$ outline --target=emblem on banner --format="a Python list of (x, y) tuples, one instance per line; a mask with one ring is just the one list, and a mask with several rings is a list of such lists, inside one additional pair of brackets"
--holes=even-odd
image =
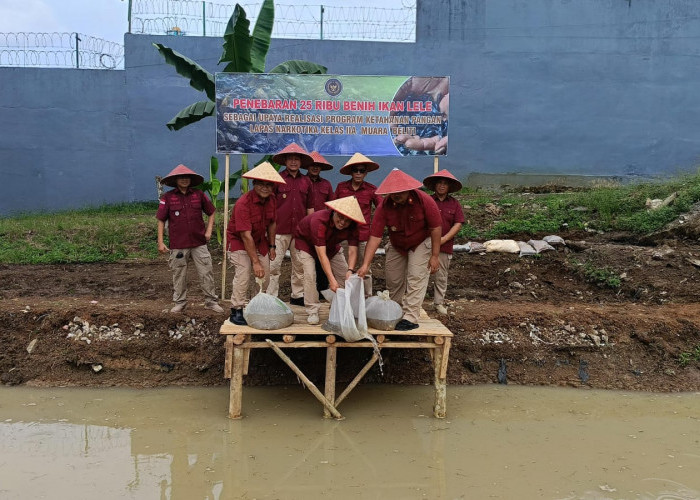
[(330, 78), (332, 79), (327, 80), (325, 86), (325, 91), (331, 96), (336, 96), (340, 94), (342, 90), (342, 84), (339, 80), (335, 78)]

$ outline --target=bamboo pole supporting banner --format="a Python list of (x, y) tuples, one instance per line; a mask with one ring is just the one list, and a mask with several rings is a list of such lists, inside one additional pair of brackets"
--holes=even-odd
[(228, 211), (229, 191), (230, 154), (225, 154), (225, 191), (223, 221), (224, 225), (223, 238), (223, 247), (222, 270), (221, 295), (221, 299), (225, 300), (227, 257), (227, 228), (229, 217)]
[[(326, 398), (315, 385), (308, 378), (278, 346), (274, 342), (266, 338), (266, 342), (274, 351), (294, 372), (302, 381), (304, 385), (330, 412), (333, 417), (337, 419), (344, 419), (338, 411)], [(237, 351), (241, 349), (234, 349)]]
[(437, 173), (439, 169), (439, 158), (436, 154), (434, 157), (433, 165), (434, 173)]

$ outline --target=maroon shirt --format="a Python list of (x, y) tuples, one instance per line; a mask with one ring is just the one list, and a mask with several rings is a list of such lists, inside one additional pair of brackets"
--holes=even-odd
[[(442, 236), (446, 235), (455, 223), (464, 223), (465, 221), (464, 213), (460, 204), (454, 197), (447, 195), (442, 202), (437, 195), (433, 193), (432, 197), (436, 203), (440, 212), (442, 219)], [(440, 252), (452, 254), (453, 252), (454, 237), (440, 246)]]
[(370, 235), (381, 238), (385, 226), (389, 231), (389, 236), (392, 246), (403, 255), (413, 250), (429, 236), (432, 228), (441, 227), (441, 216), (435, 201), (427, 194), (419, 190), (410, 190), (408, 200), (402, 205), (397, 205), (388, 196), (375, 212)]
[(327, 180), (320, 177), (320, 176), (315, 180), (307, 175), (312, 184), (313, 207), (315, 211), (325, 210), (327, 208), (325, 204), (326, 201), (331, 201), (336, 199), (331, 183)]
[(183, 195), (178, 188), (167, 192), (161, 198), (156, 218), (161, 221), (168, 221), (168, 232), (170, 248), (175, 249), (195, 248), (206, 244), (205, 233), (206, 229), (203, 219), (203, 212), (210, 216), (215, 212), (215, 207), (203, 191), (190, 188)]
[(268, 226), (276, 220), (276, 199), (271, 195), (264, 199), (258, 196), (255, 191), (251, 190), (246, 193), (235, 203), (227, 229), (228, 251), (246, 250), (240, 232), (245, 231), (251, 231), (251, 235), (258, 251), (263, 256), (267, 254), (269, 249), (269, 243), (267, 235)]
[(357, 246), (359, 242), (358, 224), (354, 221), (346, 228), (342, 230), (338, 230), (333, 223), (332, 218), (332, 210), (328, 209), (316, 212), (302, 219), (295, 231), (294, 235), (296, 248), (318, 258), (314, 246), (325, 246), (327, 256), (330, 259), (340, 251), (340, 242), (347, 240), (349, 246)]
[(371, 207), (374, 203), (375, 210), (382, 202), (383, 198), (375, 193), (377, 187), (370, 183), (364, 181), (356, 191), (352, 186), (352, 180), (339, 183), (336, 188), (335, 195), (337, 199), (349, 196), (355, 196), (359, 204), (367, 224), (360, 226), (360, 241), (364, 242), (368, 240), (370, 233)]
[(277, 223), (277, 234), (292, 234), (294, 229), (301, 219), (307, 215), (307, 209), (313, 209), (313, 199), (311, 182), (308, 177), (300, 172), (294, 178), (286, 168), (280, 174), (286, 183), (282, 184), (276, 185)]

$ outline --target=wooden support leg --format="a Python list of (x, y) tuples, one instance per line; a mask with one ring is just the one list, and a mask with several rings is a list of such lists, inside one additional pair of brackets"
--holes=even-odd
[(344, 400), (365, 375), (378, 359), (377, 353), (373, 353), (372, 357), (368, 362), (337, 399), (335, 403), (336, 408)]
[[(337, 356), (337, 347), (333, 346), (329, 346), (327, 349), (326, 363), (325, 382), (325, 397), (331, 404), (335, 405), (336, 374)], [(324, 406), (324, 418), (330, 418), (331, 416), (329, 409)]]
[(342, 415), (337, 410), (334, 405), (330, 402), (328, 400), (313, 383), (274, 342), (269, 339), (264, 339), (279, 357), (287, 364), (302, 381), (305, 387), (309, 389), (312, 394), (328, 409), (333, 417), (337, 419), (343, 419)]
[(445, 418), (446, 414), (446, 379), (440, 377), (440, 374), (442, 366), (442, 360), (444, 353), (444, 344), (443, 346), (439, 346), (434, 349), (434, 356), (433, 360), (434, 372), (435, 401), (434, 408), (434, 416), (437, 418)]
[(243, 349), (236, 347), (233, 350), (233, 371), (230, 384), (229, 418), (236, 419), (241, 418), (242, 406), (242, 400), (244, 361), (245, 354)]
[(225, 355), (224, 378), (227, 379), (231, 379), (232, 373), (233, 343), (233, 337), (230, 335), (226, 335), (225, 344)]

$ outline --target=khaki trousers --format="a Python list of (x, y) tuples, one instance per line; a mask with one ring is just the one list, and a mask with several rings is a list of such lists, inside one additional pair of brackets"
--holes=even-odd
[(188, 260), (192, 260), (198, 273), (200, 284), (205, 296), (205, 304), (218, 302), (218, 298), (215, 292), (215, 288), (213, 276), (211, 255), (206, 244), (198, 247), (182, 249), (171, 249), (168, 262), (170, 268), (173, 272), (173, 286), (174, 290), (173, 301), (178, 304), (187, 304), (187, 274)]
[[(303, 289), (305, 310), (308, 315), (317, 314), (320, 308), (319, 296), (316, 283), (316, 266), (314, 257), (304, 251), (297, 251), (293, 243), (294, 250), (298, 255), (298, 261), (299, 271), (303, 276)], [(342, 252), (338, 252), (330, 261), (332, 272), (340, 287), (344, 287), (345, 281), (345, 275), (348, 269), (348, 265)]]
[[(234, 309), (240, 309), (246, 306), (249, 300), (249, 291), (252, 285), (255, 281), (252, 262), (246, 250), (236, 250), (238, 251), (228, 252), (228, 260), (235, 267), (235, 272), (232, 284), (231, 307)], [(270, 271), (270, 261), (268, 255), (263, 256), (258, 252), (258, 258), (265, 271), (265, 275), (262, 290), (266, 289), (269, 283)], [(252, 293), (257, 293), (257, 289)]]
[(431, 239), (427, 238), (405, 256), (400, 253), (389, 243), (386, 248), (385, 277), (391, 299), (401, 304), (404, 314), (403, 318), (416, 324), (420, 316), (420, 312), (427, 289), (430, 273), (428, 265), (431, 254)]
[(439, 267), (434, 276), (434, 299), (433, 301), (436, 306), (444, 303), (445, 296), (448, 282), (448, 272), (452, 255), (444, 252), (440, 252), (439, 257)]
[[(368, 271), (363, 280), (364, 286), (365, 297), (371, 296), (373, 292), (372, 287), (372, 281), (371, 264)], [(358, 268), (362, 265), (364, 258), (365, 250), (367, 245), (367, 241), (359, 242), (358, 249), (358, 254), (356, 263), (355, 267)], [(341, 245), (345, 254), (348, 255), (348, 245), (347, 241), (343, 241)]]
[(286, 251), (289, 249), (292, 263), (291, 284), (291, 298), (298, 298), (302, 296), (303, 292), (303, 276), (294, 273), (294, 264), (297, 258), (294, 251), (292, 251), (292, 244), (293, 238), (291, 234), (287, 234), (283, 235), (277, 234), (275, 240), (276, 250), (276, 258), (270, 264), (269, 282), (266, 293), (277, 297), (279, 294), (279, 282), (282, 264)]

